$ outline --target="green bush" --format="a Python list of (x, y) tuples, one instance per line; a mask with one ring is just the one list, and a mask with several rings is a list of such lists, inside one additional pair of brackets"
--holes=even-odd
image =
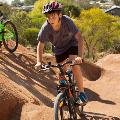
[(49, 42), (45, 42), (45, 48), (44, 49), (46, 53), (52, 53), (52, 44)]
[(32, 18), (32, 25), (35, 27), (40, 28), (42, 26), (46, 19), (46, 18), (42, 16), (39, 18), (35, 17), (37, 18)]
[(36, 46), (37, 44), (37, 38), (39, 30), (40, 29), (34, 28), (28, 28), (27, 30), (26, 28), (25, 35), (27, 40), (31, 46)]

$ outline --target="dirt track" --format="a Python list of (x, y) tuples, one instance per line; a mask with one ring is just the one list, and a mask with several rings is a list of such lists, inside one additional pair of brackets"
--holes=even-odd
[[(53, 120), (53, 104), (54, 98), (56, 94), (56, 81), (54, 76), (53, 73), (44, 73), (46, 72), (37, 73), (33, 68), (36, 62), (36, 55), (28, 50), (24, 49), (26, 48), (22, 48), (14, 54), (12, 54), (5, 52), (0, 54), (0, 120)], [(84, 82), (85, 90), (89, 98), (89, 102), (85, 107), (84, 112), (85, 110), (85, 115), (81, 116), (81, 120), (120, 120), (120, 65), (120, 54), (115, 54), (117, 55), (109, 55), (102, 59), (97, 62), (98, 65), (105, 69), (105, 71), (103, 72), (101, 77), (96, 81), (90, 81), (84, 78)]]

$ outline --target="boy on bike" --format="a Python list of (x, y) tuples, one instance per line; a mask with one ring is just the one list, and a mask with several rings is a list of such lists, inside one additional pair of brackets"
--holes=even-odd
[[(47, 19), (47, 20), (43, 25), (38, 35), (38, 40), (39, 42), (37, 48), (37, 63), (35, 66), (36, 68), (41, 66), (42, 60), (42, 56), (45, 42), (51, 42), (55, 47), (54, 49), (56, 61), (58, 63), (62, 63), (68, 58), (71, 60), (75, 60), (75, 62), (79, 64), (81, 63), (82, 63), (83, 51), (83, 40), (80, 33), (78, 29), (73, 22), (68, 16), (64, 15), (62, 15), (62, 4), (61, 4), (57, 2), (52, 2), (47, 4), (46, 4), (43, 9), (42, 13), (46, 15)], [(81, 71), (79, 65), (76, 65), (72, 67), (72, 69), (73, 73), (77, 82), (77, 85), (80, 92), (77, 100), (75, 101), (79, 104), (83, 104), (84, 106), (87, 102), (87, 97), (84, 91), (83, 84), (83, 80)], [(65, 82), (63, 80), (59, 80), (60, 84)]]

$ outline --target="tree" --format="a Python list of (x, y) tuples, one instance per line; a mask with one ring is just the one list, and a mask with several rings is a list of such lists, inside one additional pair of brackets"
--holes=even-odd
[(42, 11), (43, 6), (49, 1), (47, 0), (39, 0), (35, 2), (34, 7), (30, 14), (30, 17), (42, 17), (43, 16)]
[(3, 6), (0, 6), (0, 9), (3, 14), (3, 16), (9, 19), (10, 13), (11, 15), (12, 10), (10, 6), (6, 4), (3, 4)]
[(30, 27), (31, 27), (31, 20), (27, 14), (27, 12), (23, 11), (14, 11), (11, 15), (10, 17), (12, 21), (15, 25), (17, 28), (18, 33), (19, 37), (19, 43), (25, 46), (27, 42), (25, 34), (26, 29)]
[(120, 31), (120, 30), (117, 25), (117, 24), (120, 19), (111, 15), (109, 15), (105, 13), (99, 9), (93, 8), (95, 9), (85, 10), (84, 10), (81, 12), (80, 19), (76, 20), (78, 19), (75, 20), (76, 25), (77, 25), (82, 33), (82, 34), (84, 38), (85, 43), (87, 51), (87, 56), (88, 58), (93, 57), (93, 59), (96, 53), (97, 52), (106, 51), (111, 47), (112, 47), (114, 41), (120, 39), (120, 35), (118, 31)]

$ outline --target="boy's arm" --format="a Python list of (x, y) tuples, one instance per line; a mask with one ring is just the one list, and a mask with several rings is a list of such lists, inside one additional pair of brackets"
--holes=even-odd
[(84, 46), (83, 39), (80, 32), (77, 32), (75, 35), (75, 37), (78, 42), (78, 55), (82, 58), (83, 58), (84, 50)]
[(37, 46), (37, 62), (36, 66), (40, 66), (42, 62), (42, 58), (44, 47), (44, 43), (39, 41), (38, 45)]

